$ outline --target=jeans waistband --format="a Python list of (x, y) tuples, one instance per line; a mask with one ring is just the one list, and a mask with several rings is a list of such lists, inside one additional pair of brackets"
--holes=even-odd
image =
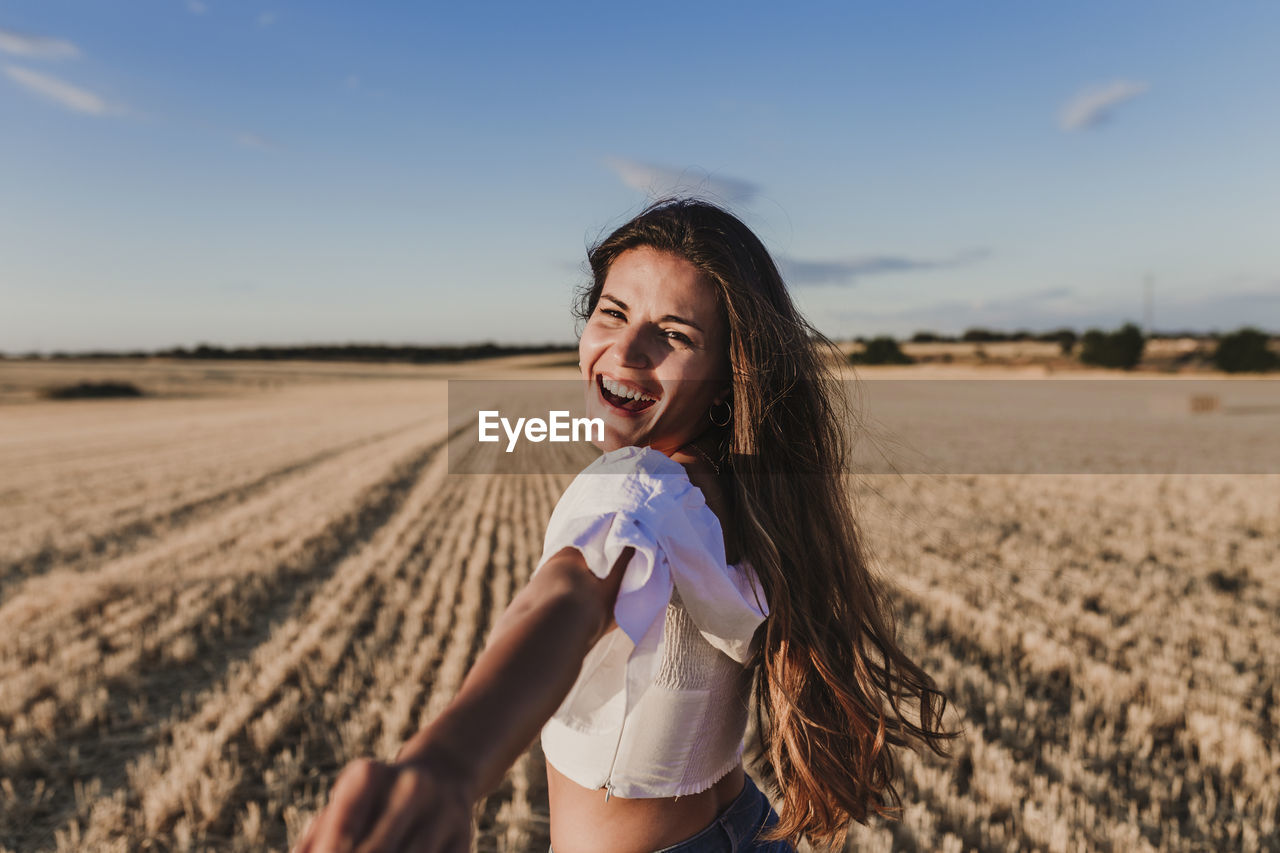
[(766, 828), (776, 823), (778, 819), (767, 798), (747, 775), (743, 790), (717, 818), (713, 823), (696, 835), (677, 844), (655, 853), (746, 853), (750, 851), (794, 851), (793, 847), (785, 842), (767, 842), (757, 841), (757, 836)]
[[(785, 841), (765, 842), (757, 840), (757, 836), (766, 828), (775, 824), (778, 819), (768, 799), (759, 789), (750, 777), (746, 776), (743, 790), (711, 824), (693, 836), (654, 853), (748, 853), (770, 851), (793, 853), (795, 848)], [(555, 853), (549, 848), (548, 853)]]

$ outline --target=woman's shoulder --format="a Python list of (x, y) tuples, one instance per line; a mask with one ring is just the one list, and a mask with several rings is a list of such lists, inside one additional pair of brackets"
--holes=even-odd
[(720, 524), (725, 546), (727, 563), (734, 564), (740, 561), (737, 546), (736, 528), (732, 502), (720, 475), (705, 457), (681, 449), (672, 455), (671, 459), (683, 468), (691, 485), (701, 492), (706, 505), (716, 517)]
[[(736, 564), (738, 555), (731, 543), (735, 542), (731, 500), (715, 471), (706, 460), (682, 451), (669, 456), (650, 447), (627, 446), (606, 452), (580, 473), (564, 496), (581, 510), (591, 509), (600, 512), (623, 509), (657, 524), (669, 513), (680, 512), (695, 522), (695, 528), (719, 525), (729, 564)], [(715, 518), (708, 526), (707, 513)]]

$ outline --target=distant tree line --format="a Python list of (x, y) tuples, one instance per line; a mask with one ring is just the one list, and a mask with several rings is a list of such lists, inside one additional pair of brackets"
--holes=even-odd
[[(966, 329), (962, 334), (952, 335), (930, 331), (917, 331), (908, 339), (910, 343), (1009, 342), (1029, 341), (1046, 342), (1059, 342), (1063, 340), (1078, 341), (1080, 337), (1075, 330), (1066, 327), (1050, 331), (1033, 332), (1022, 330), (1008, 332), (980, 327)], [(1237, 333), (1224, 333), (1216, 331), (1202, 332), (1191, 330), (1158, 330), (1146, 335), (1147, 339), (1166, 339), (1189, 338), (1218, 340)], [(860, 342), (864, 342), (866, 338), (856, 338)]]
[(1034, 333), (1026, 330), (1019, 330), (1012, 332), (1007, 332), (978, 327), (968, 329), (959, 335), (948, 335), (931, 331), (918, 331), (909, 340), (914, 343), (949, 342), (973, 342), (977, 343), (1019, 341), (1057, 342), (1067, 336), (1074, 343), (1076, 336), (1075, 330), (1067, 328), (1051, 331)]
[[(1193, 332), (1145, 334), (1135, 324), (1127, 323), (1115, 331), (1089, 329), (1081, 336), (1069, 328), (1037, 333), (1022, 330), (1009, 333), (982, 328), (972, 328), (959, 335), (947, 335), (929, 331), (917, 331), (910, 339), (910, 343), (980, 343), (1030, 341), (1058, 343), (1063, 356), (1073, 355), (1079, 342), (1078, 358), (1085, 364), (1131, 370), (1140, 363), (1147, 339), (1184, 337), (1212, 339), (1218, 342), (1210, 360), (1218, 369), (1228, 372), (1262, 372), (1280, 369), (1280, 356), (1271, 346), (1271, 335), (1254, 328), (1245, 328), (1229, 333), (1198, 334)], [(863, 350), (850, 355), (850, 361), (857, 364), (910, 364), (915, 360), (902, 351), (896, 339), (887, 335), (868, 339), (860, 336), (854, 340), (863, 345)]]
[(856, 364), (882, 365), (887, 364), (914, 364), (915, 359), (903, 353), (898, 343), (894, 338), (886, 336), (880, 336), (865, 342), (863, 351), (851, 354), (849, 358), (850, 362)]
[(204, 344), (191, 348), (179, 347), (153, 351), (129, 351), (125, 352), (95, 351), (72, 353), (56, 352), (47, 357), (53, 359), (132, 359), (155, 358), (218, 360), (285, 360), (426, 363), (445, 363), (517, 355), (565, 352), (576, 352), (576, 347), (565, 345), (509, 346), (488, 342), (479, 344), (431, 346), (394, 346), (370, 344), (228, 347)]

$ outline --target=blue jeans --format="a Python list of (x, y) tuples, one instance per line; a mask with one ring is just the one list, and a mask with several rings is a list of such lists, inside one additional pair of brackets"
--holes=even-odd
[(716, 820), (697, 834), (672, 846), (664, 848), (656, 853), (795, 853), (795, 848), (786, 841), (763, 841), (756, 838), (763, 829), (777, 823), (778, 819), (767, 798), (748, 776), (743, 790)]

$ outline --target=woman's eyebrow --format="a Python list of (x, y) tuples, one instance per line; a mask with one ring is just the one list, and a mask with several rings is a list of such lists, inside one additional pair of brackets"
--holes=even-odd
[(670, 321), (679, 323), (690, 327), (701, 333), (705, 334), (702, 328), (697, 324), (690, 320), (682, 318), (676, 315), (668, 314), (661, 318), (661, 321)]
[[(705, 331), (696, 323), (688, 319), (672, 314), (668, 314), (660, 318), (660, 322), (667, 321), (676, 322), (690, 327), (701, 333), (705, 334)], [(612, 295), (606, 294), (602, 294), (600, 299), (604, 300), (608, 300), (613, 303), (620, 309), (625, 311), (629, 310), (626, 304)]]

